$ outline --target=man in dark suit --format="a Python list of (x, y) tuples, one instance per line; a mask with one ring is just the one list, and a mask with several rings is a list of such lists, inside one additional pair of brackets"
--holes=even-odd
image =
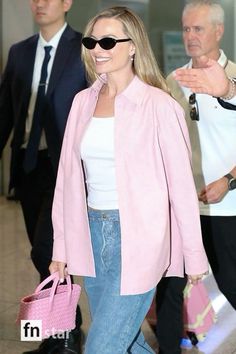
[[(83, 89), (87, 86), (84, 69), (80, 58), (81, 44), (81, 33), (75, 32), (66, 22), (66, 14), (72, 6), (72, 0), (54, 0), (48, 1), (30, 0), (31, 9), (35, 20), (40, 30), (38, 34), (16, 44), (11, 47), (0, 87), (0, 157), (12, 130), (13, 134), (11, 145), (10, 189), (14, 188), (21, 203), (28, 236), (32, 247), (32, 260), (40, 275), (42, 281), (49, 275), (48, 267), (51, 261), (53, 236), (51, 217), (51, 209), (58, 164), (65, 126), (73, 98), (77, 92)], [(77, 320), (77, 329), (70, 333), (69, 339), (63, 340), (50, 338), (42, 342), (38, 349), (26, 353), (53, 354), (80, 353), (78, 341), (80, 335), (81, 315), (78, 307)]]

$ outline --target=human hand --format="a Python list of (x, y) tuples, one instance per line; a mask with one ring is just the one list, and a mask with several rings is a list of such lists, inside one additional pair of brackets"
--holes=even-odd
[(198, 93), (202, 93), (214, 96), (215, 97), (222, 97), (227, 95), (230, 89), (230, 82), (226, 75), (224, 70), (222, 66), (216, 61), (209, 58), (205, 56), (201, 56), (198, 60), (198, 68), (186, 69), (180, 68), (175, 71), (173, 75), (175, 79), (179, 82), (181, 86), (185, 86), (191, 89), (192, 92)]
[(199, 201), (201, 201), (205, 204), (211, 204), (220, 202), (228, 191), (228, 186), (227, 179), (223, 177), (206, 186), (201, 190), (198, 196)]
[(50, 274), (51, 274), (55, 272), (59, 272), (60, 283), (63, 283), (65, 278), (68, 274), (66, 268), (65, 269), (66, 263), (54, 261), (52, 261), (49, 267)]
[(202, 273), (204, 274), (194, 275), (188, 275), (188, 281), (189, 283), (194, 285), (198, 283), (198, 281), (202, 279), (204, 275), (208, 274), (206, 273)]

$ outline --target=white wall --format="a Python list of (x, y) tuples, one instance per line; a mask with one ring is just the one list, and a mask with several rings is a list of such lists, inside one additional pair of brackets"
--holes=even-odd
[(234, 61), (236, 60), (235, 51), (236, 44), (235, 37), (235, 0), (220, 0), (219, 2), (222, 6), (224, 8), (225, 14), (225, 31), (224, 36), (222, 42), (222, 47), (229, 59), (233, 60)]
[(30, 9), (29, 6), (29, 0), (2, 0), (2, 22), (3, 56), (3, 65), (6, 63), (7, 55), (10, 45), (27, 37), (33, 34), (34, 27)]

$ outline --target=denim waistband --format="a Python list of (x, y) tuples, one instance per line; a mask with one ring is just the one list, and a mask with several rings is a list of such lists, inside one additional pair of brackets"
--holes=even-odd
[(115, 221), (119, 221), (119, 211), (118, 209), (112, 210), (99, 210), (88, 207), (88, 212), (89, 218), (98, 219), (103, 219)]

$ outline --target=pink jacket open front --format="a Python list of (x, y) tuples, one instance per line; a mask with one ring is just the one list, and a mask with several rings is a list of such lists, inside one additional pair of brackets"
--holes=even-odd
[[(208, 262), (203, 248), (200, 227), (198, 203), (191, 170), (189, 139), (183, 111), (177, 102), (161, 90), (147, 85), (136, 76), (129, 85), (115, 100), (115, 158), (121, 229), (122, 264), (120, 294), (134, 294), (146, 292), (156, 286), (163, 274), (183, 276), (183, 263), (187, 274), (199, 274), (208, 270)], [(100, 78), (89, 88), (76, 94), (70, 113), (64, 138), (53, 204), (53, 217), (54, 237), (53, 260), (66, 262), (70, 274), (88, 276), (95, 276), (94, 261), (88, 222), (84, 179), (80, 155), (80, 145), (82, 137), (94, 112), (99, 92), (103, 84)]]

